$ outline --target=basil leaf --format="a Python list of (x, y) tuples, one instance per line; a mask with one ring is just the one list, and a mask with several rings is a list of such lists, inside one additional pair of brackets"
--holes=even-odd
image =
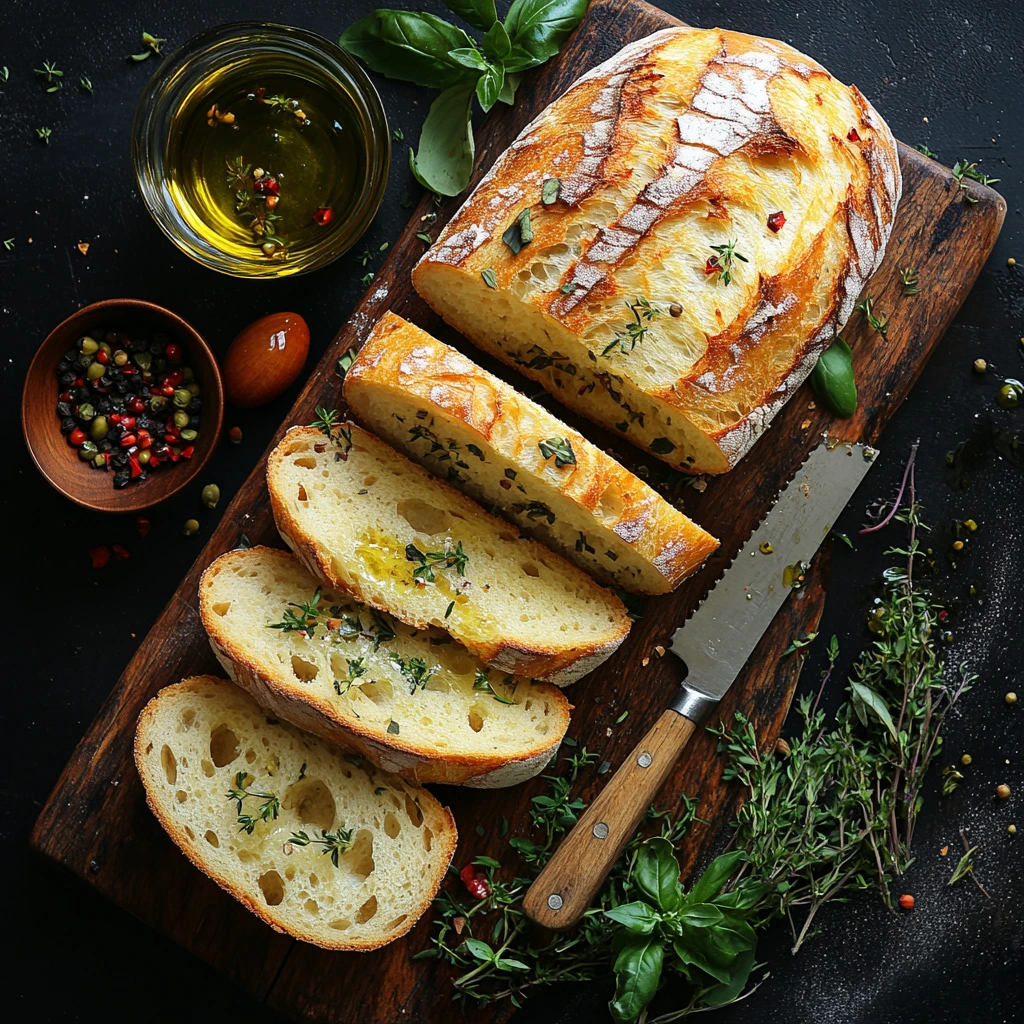
[(444, 0), (446, 7), (476, 28), (486, 31), (498, 20), (495, 5), (495, 0)]
[(693, 965), (722, 984), (728, 984), (731, 979), (731, 972), (725, 967), (713, 963), (707, 954), (699, 948), (696, 944), (684, 937), (673, 941), (673, 949), (681, 962), (685, 965)]
[(473, 41), (465, 31), (434, 15), (397, 10), (380, 9), (353, 24), (340, 36), (339, 43), (344, 49), (359, 58), (373, 70), (392, 78), (413, 82), (421, 86), (443, 90), (464, 81), (469, 77), (463, 67), (448, 55), (452, 49), (473, 48)]
[(454, 49), (449, 52), (449, 56), (455, 61), (467, 68), (479, 71), (484, 71), (488, 69), (490, 64), (479, 50), (475, 47), (462, 48)]
[(842, 337), (838, 336), (822, 354), (811, 375), (811, 384), (817, 396), (836, 414), (845, 418), (852, 416), (857, 409), (857, 392), (853, 371), (851, 349)]
[(482, 40), (483, 51), (492, 61), (501, 62), (511, 53), (512, 48), (510, 39), (506, 30), (500, 22), (496, 22), (486, 33)]
[(511, 106), (514, 102), (515, 94), (521, 79), (519, 74), (510, 72), (506, 67), (505, 80), (498, 97), (499, 101)]
[(515, 0), (506, 17), (504, 24), (513, 43), (523, 47), (540, 64), (557, 53), (562, 43), (586, 13), (589, 0)]
[(677, 909), (682, 901), (682, 891), (679, 879), (679, 867), (671, 843), (660, 837), (655, 837), (642, 845), (638, 853), (633, 879), (639, 887), (661, 911), (672, 911)]
[(474, 155), (474, 140), (471, 121), (474, 87), (472, 83), (466, 83), (449, 88), (440, 94), (431, 105), (421, 133), (419, 148), (415, 155), (410, 148), (409, 157), (410, 169), (417, 181), (426, 188), (441, 195), (456, 196), (467, 187), (472, 170)]
[(612, 1019), (623, 1024), (634, 1021), (650, 1002), (657, 990), (661, 974), (664, 956), (664, 947), (661, 940), (645, 936), (631, 939), (620, 951), (614, 963), (616, 986), (614, 998), (608, 1005)]
[(723, 920), (724, 916), (721, 910), (709, 903), (685, 904), (679, 915), (680, 920), (693, 927), (708, 928), (718, 924)]
[(659, 914), (643, 901), (637, 901), (605, 911), (605, 916), (622, 925), (629, 931), (636, 934), (645, 935), (650, 934), (661, 919)]
[(504, 81), (504, 70), (499, 66), (490, 65), (477, 81), (475, 89), (478, 100), (484, 112), (488, 112), (498, 100)]
[(536, 57), (524, 47), (513, 43), (509, 54), (504, 60), (505, 67), (507, 72), (521, 72), (537, 66), (545, 62), (546, 57)]
[(755, 962), (755, 951), (751, 949), (738, 954), (730, 965), (729, 980), (716, 986), (705, 992), (702, 996), (702, 1005), (710, 1007), (720, 1006), (735, 1001), (742, 992), (746, 985)]
[(717, 895), (728, 880), (743, 855), (742, 851), (734, 851), (714, 859), (708, 866), (686, 896), (687, 904), (705, 903)]

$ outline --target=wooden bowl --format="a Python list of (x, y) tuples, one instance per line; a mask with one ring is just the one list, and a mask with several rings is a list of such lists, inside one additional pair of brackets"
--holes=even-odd
[[(214, 450), (222, 428), (224, 400), (222, 382), (216, 359), (202, 336), (186, 321), (161, 306), (135, 299), (110, 299), (84, 307), (63, 321), (48, 335), (31, 362), (24, 385), (22, 401), (22, 430), (29, 452), (43, 476), (60, 492), (83, 507), (103, 512), (133, 512), (153, 506), (184, 488), (203, 470)], [(192, 459), (160, 467), (142, 480), (134, 480), (122, 489), (114, 489), (112, 472), (98, 470), (81, 461), (60, 430), (60, 421), (56, 413), (59, 390), (56, 367), (65, 352), (75, 347), (76, 339), (98, 328), (127, 332), (163, 333), (182, 347), (184, 364), (191, 366), (201, 390), (202, 404), (201, 421)]]

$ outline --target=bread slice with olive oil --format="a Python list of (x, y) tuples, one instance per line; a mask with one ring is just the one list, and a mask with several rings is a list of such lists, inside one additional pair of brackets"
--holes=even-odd
[(453, 349), (391, 312), (379, 321), (345, 376), (345, 398), (355, 418), (433, 473), (451, 481), (479, 501), (496, 506), (524, 532), (537, 537), (602, 581), (635, 593), (666, 594), (698, 568), (719, 543), (621, 465), (539, 405)]
[(271, 717), (239, 688), (227, 681), (202, 675), (162, 689), (143, 709), (137, 725), (134, 754), (149, 806), (166, 831), (194, 865), (277, 931), (331, 950), (373, 950), (404, 935), (431, 904), (458, 842), (453, 816), (425, 789), (383, 772), (358, 757), (342, 753), (314, 737)]
[(347, 593), (323, 588), (291, 553), (266, 547), (224, 553), (204, 572), (199, 588), (200, 614), (216, 655), (228, 675), (264, 707), (297, 726), (365, 757), (382, 769), (420, 783), (442, 783), (491, 788), (514, 785), (533, 777), (549, 763), (568, 727), (570, 704), (554, 685), (504, 675), (486, 667), (442, 630), (417, 630), (353, 600)]
[(608, 658), (626, 637), (631, 624), (622, 602), (580, 570), (537, 542), (520, 536), (519, 532), (353, 423), (290, 429), (268, 458), (267, 475), (273, 513), (280, 534), (308, 569), (324, 582), (419, 629), (441, 627), (468, 648), (471, 653), (500, 672), (546, 680), (562, 686), (575, 681)]

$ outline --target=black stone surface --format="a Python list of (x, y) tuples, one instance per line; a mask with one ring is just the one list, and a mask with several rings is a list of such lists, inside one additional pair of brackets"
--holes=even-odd
[[(350, 256), (311, 276), (281, 282), (242, 282), (203, 270), (175, 250), (158, 231), (137, 197), (129, 159), (129, 131), (136, 98), (155, 64), (128, 65), (144, 28), (168, 39), (168, 48), (215, 22), (259, 17), (299, 24), (332, 37), (372, 6), (353, 2), (96, 0), (92, 3), (7, 1), (0, 12), (0, 65), (11, 69), (0, 89), (0, 239), (14, 238), (13, 250), (0, 249), (0, 301), (5, 543), (2, 847), (5, 1013), (20, 1019), (276, 1020), (280, 1018), (201, 963), (28, 851), (27, 837), (40, 806), (91, 718), (193, 559), (218, 514), (199, 509), (200, 484), (215, 480), (227, 498), (239, 485), (293, 400), (297, 387), (266, 408), (226, 416), (246, 433), (241, 447), (224, 444), (197, 486), (151, 513), (153, 532), (142, 541), (131, 519), (88, 514), (56, 495), (35, 471), (19, 439), (20, 392), (27, 363), (48, 329), (80, 305), (107, 297), (134, 296), (166, 304), (196, 325), (221, 354), (238, 329), (259, 315), (286, 308), (302, 312), (313, 330), (310, 366), (361, 295), (360, 274)], [(1007, 376), (1024, 376), (1024, 270), (1007, 268), (1007, 257), (1024, 258), (1021, 234), (1023, 9), (1019, 3), (842, 0), (838, 3), (748, 0), (721, 3), (664, 1), (663, 6), (696, 26), (717, 25), (783, 38), (817, 58), (841, 79), (858, 83), (906, 143), (926, 142), (948, 164), (967, 156), (997, 178), (1010, 206), (1001, 241), (960, 315), (888, 432), (870, 487), (881, 498), (894, 494), (910, 443), (920, 438), (917, 482), (938, 550), (945, 549), (951, 519), (973, 517), (981, 524), (967, 559), (944, 582), (950, 597), (962, 597), (973, 580), (985, 596), (956, 619), (950, 661), (964, 660), (980, 679), (947, 731), (946, 761), (970, 751), (974, 760), (954, 798), (940, 802), (933, 777), (915, 843), (918, 857), (904, 885), (918, 900), (913, 915), (891, 916), (871, 894), (823, 912), (818, 935), (793, 959), (782, 928), (769, 936), (759, 950), (773, 976), (750, 999), (714, 1020), (801, 1023), (1020, 1020), (1022, 923), (1021, 838), (1006, 834), (1014, 820), (1022, 830), (1021, 710), (1006, 707), (1003, 693), (1024, 690), (1024, 603), (1020, 581), (1024, 560), (1022, 471), (984, 443), (961, 488), (946, 483), (943, 456), (960, 442), (1002, 430), (1020, 434), (1022, 413), (994, 407), (995, 377), (972, 375), (971, 364), (979, 355)], [(858, 539), (855, 553), (837, 545), (822, 637), (839, 634), (847, 666), (860, 645), (871, 582), (887, 563), (882, 551), (902, 538), (891, 532)], [(594, 988), (543, 993), (517, 1017), (522, 1022), (602, 1021), (607, 993)], [(391, 122), (415, 141), (431, 95), (406, 85), (377, 81)], [(365, 241), (371, 250), (395, 238), (406, 217), (397, 198), (410, 181), (398, 146), (387, 197)], [(960, 850), (960, 828), (979, 846), (975, 869), (991, 900), (968, 882), (950, 890), (945, 884)], [(116, 541), (130, 548), (131, 559), (91, 571), (87, 548)], [(65, 70), (64, 90), (47, 96), (32, 71), (46, 58)], [(849, 509), (838, 528), (854, 536), (865, 515), (862, 507)], [(821, 667), (820, 639), (805, 670), (804, 686), (814, 685)], [(200, 538), (181, 538), (181, 523), (196, 514), (203, 525)], [(373, 1020), (372, 1008), (352, 1007), (351, 1020)], [(1006, 781), (1015, 793), (996, 802), (993, 788)], [(49, 146), (35, 139), (36, 127), (52, 127)], [(91, 96), (76, 86), (83, 72), (94, 82)]]

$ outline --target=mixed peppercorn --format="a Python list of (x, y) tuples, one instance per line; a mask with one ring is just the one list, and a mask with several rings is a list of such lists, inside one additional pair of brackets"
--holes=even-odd
[(96, 468), (112, 471), (114, 487), (123, 488), (134, 480), (144, 480), (151, 469), (192, 457), (199, 429), (202, 400), (193, 370), (183, 363), (182, 347), (160, 334), (132, 339), (122, 332), (97, 330), (83, 337), (59, 360), (56, 370), (60, 387), (56, 409), (63, 433), (82, 461)]

